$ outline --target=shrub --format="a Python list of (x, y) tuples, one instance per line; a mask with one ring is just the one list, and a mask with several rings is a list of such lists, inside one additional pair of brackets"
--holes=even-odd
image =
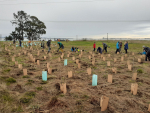
[(88, 95), (84, 95), (81, 97), (85, 98), (89, 98), (89, 96)]
[(5, 82), (11, 83), (15, 83), (17, 81), (13, 78), (9, 78), (5, 80), (7, 81)]
[(32, 98), (20, 98), (20, 102), (23, 103), (29, 103), (31, 99)]
[(5, 70), (3, 71), (5, 72), (10, 72), (11, 69), (7, 69)]
[(32, 91), (33, 92), (28, 92), (24, 95), (31, 97), (35, 97), (35, 95), (36, 93)]
[(28, 82), (33, 83), (34, 81), (29, 79)]
[(35, 88), (39, 91), (42, 90), (43, 87), (42, 86), (40, 87)]
[(44, 81), (42, 80), (41, 84), (47, 84), (47, 81)]
[(143, 73), (143, 70), (142, 69), (138, 69), (137, 72), (138, 73)]
[(64, 97), (64, 94), (60, 94), (60, 97)]
[(135, 83), (135, 81), (133, 80), (129, 80), (129, 83)]
[(17, 108), (13, 108), (11, 112), (23, 112), (22, 107), (20, 106)]
[(26, 75), (27, 76), (23, 76), (23, 78), (30, 78), (30, 76)]
[(6, 94), (2, 96), (3, 100), (9, 102), (11, 102), (13, 100), (11, 96), (8, 94)]

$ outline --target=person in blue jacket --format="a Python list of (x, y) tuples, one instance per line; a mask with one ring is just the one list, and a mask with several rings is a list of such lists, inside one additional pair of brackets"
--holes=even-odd
[(72, 46), (71, 51), (75, 51), (75, 48), (73, 47)]
[(119, 49), (120, 48), (119, 41), (116, 43), (116, 53), (119, 52), (120, 52)]
[(126, 41), (124, 45), (124, 49), (127, 55), (128, 46), (128, 42)]
[(146, 55), (146, 51), (144, 50), (145, 46), (143, 46), (143, 52), (139, 52), (138, 54), (142, 55)]

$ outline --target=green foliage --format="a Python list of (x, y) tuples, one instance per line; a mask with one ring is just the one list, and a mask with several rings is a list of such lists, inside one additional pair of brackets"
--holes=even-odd
[(107, 79), (108, 77), (108, 75), (103, 75), (103, 77), (101, 78)]
[(90, 97), (87, 95), (83, 95), (82, 98), (84, 98), (88, 99)]
[(57, 97), (55, 95), (53, 98), (52, 96), (51, 102), (55, 102), (58, 101)]
[(42, 86), (40, 87), (35, 88), (39, 91), (42, 90), (43, 87)]
[(26, 75), (27, 76), (23, 76), (23, 78), (30, 78), (30, 76)]
[(60, 94), (60, 97), (64, 97), (64, 94)]
[(36, 93), (32, 91), (30, 92), (28, 92), (24, 95), (31, 97), (35, 97)]
[(96, 69), (98, 68), (95, 66), (90, 67), (95, 70)]
[(12, 69), (7, 69), (3, 70), (3, 73), (11, 72), (9, 71)]
[(143, 70), (142, 69), (138, 69), (137, 72), (138, 73), (143, 73)]
[(83, 38), (82, 41), (87, 41), (87, 39), (85, 38)]
[(20, 102), (23, 103), (29, 103), (31, 99), (32, 98), (20, 98)]
[(139, 84), (137, 85), (142, 86), (142, 83), (140, 82), (137, 83)]
[(3, 98), (5, 102), (9, 102), (13, 101), (13, 98), (8, 94), (6, 94), (1, 97)]
[(29, 79), (28, 82), (33, 83), (34, 81)]
[(135, 83), (135, 81), (131, 80), (129, 80), (129, 83)]
[(0, 98), (1, 102), (8, 103), (9, 103), (13, 102), (13, 100), (12, 96), (9, 94), (10, 93), (5, 90), (1, 90), (3, 91), (0, 91)]
[(10, 35), (8, 36), (6, 36), (4, 40), (7, 41), (12, 41), (13, 37)]
[(13, 108), (11, 112), (23, 112), (22, 107), (20, 106), (17, 107), (19, 108)]
[(35, 109), (39, 109), (39, 106), (37, 105), (32, 105), (31, 108), (35, 110)]
[(9, 78), (5, 80), (7, 81), (5, 82), (10, 83), (15, 83), (17, 81), (13, 78)]
[(46, 27), (44, 23), (37, 18), (38, 17), (28, 15), (23, 11), (18, 11), (16, 15), (15, 12), (13, 15), (15, 20), (12, 20), (11, 23), (15, 25), (16, 25), (15, 31), (14, 31), (10, 34), (14, 37), (16, 38), (14, 39), (19, 39), (24, 40), (24, 34), (27, 35), (27, 36), (29, 40), (33, 40), (33, 39), (35, 40), (40, 39), (40, 35), (46, 34), (46, 30), (45, 32)]
[(42, 80), (41, 84), (47, 84), (47, 81), (44, 81)]
[(33, 85), (31, 84), (35, 81), (29, 79), (27, 83), (24, 85)]

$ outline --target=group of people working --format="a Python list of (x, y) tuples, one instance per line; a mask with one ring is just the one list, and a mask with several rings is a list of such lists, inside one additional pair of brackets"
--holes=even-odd
[[(60, 41), (59, 39), (57, 43), (59, 46), (59, 47), (57, 51), (57, 53), (60, 49), (63, 53), (64, 46)], [(51, 44), (51, 40), (48, 40), (47, 42), (48, 50), (48, 54), (50, 52), (51, 48), (50, 49)], [(41, 51), (44, 51), (45, 46), (44, 39), (41, 43), (41, 47), (44, 49)]]
[[(103, 49), (100, 47), (97, 48), (97, 52), (101, 53), (102, 55), (102, 52), (105, 52), (103, 51), (107, 52), (107, 47), (111, 48), (105, 43), (102, 43), (103, 47)], [(121, 52), (122, 44), (123, 43), (118, 41), (116, 44), (116, 52), (114, 53)], [(127, 55), (128, 46), (128, 42), (126, 41), (124, 45), (124, 49)], [(96, 43), (94, 42), (93, 46), (94, 50), (92, 51), (95, 51), (96, 47)]]
[[(145, 46), (143, 46), (143, 52), (138, 54), (145, 55), (146, 55), (145, 60), (146, 62), (148, 58), (150, 62), (150, 48)], [(100, 47), (97, 48), (97, 53), (98, 52), (102, 54), (102, 52), (105, 52), (103, 51), (107, 52), (107, 47), (111, 48), (105, 43), (102, 43), (103, 47), (103, 49)], [(116, 52), (114, 53), (121, 52), (122, 44), (123, 43), (118, 41), (116, 44)], [(59, 46), (59, 47), (57, 51), (57, 53), (60, 49), (61, 51), (62, 52), (63, 52), (64, 46), (60, 41), (59, 39), (57, 43)], [(127, 53), (128, 47), (128, 43), (127, 40), (124, 44), (124, 48), (126, 55)], [(51, 48), (50, 49), (51, 44), (51, 40), (48, 40), (47, 42), (48, 50), (48, 54), (50, 52)], [(72, 52), (79, 51), (79, 48), (75, 47), (72, 47), (71, 50)], [(45, 46), (44, 41), (44, 39), (41, 43), (41, 47), (44, 49), (41, 51), (44, 51)], [(96, 49), (96, 43), (94, 42), (93, 46), (94, 50), (92, 51), (95, 51)], [(20, 48), (22, 43), (20, 39), (19, 38), (19, 42)], [(29, 47), (31, 46), (31, 40), (28, 41)], [(15, 45), (15, 40), (13, 42)]]

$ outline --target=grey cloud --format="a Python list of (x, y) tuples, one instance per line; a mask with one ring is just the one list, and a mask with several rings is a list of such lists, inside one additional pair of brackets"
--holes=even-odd
[[(150, 20), (150, 6), (149, 8), (150, 1), (148, 0), (136, 1), (138, 0), (123, 0), (101, 1), (95, 0), (96, 1), (89, 0), (89, 2), (84, 2), (85, 0), (80, 0), (76, 1), (72, 0), (50, 0), (52, 1), (46, 0), (31, 0), (27, 0), (25, 1), (18, 1), (8, 2), (8, 1), (5, 3), (21, 3), (18, 5), (0, 5), (0, 19), (4, 19), (11, 20), (13, 19), (13, 13), (17, 13), (17, 11), (22, 10), (24, 10), (27, 14), (36, 16), (46, 24), (47, 28), (47, 34), (42, 36), (47, 37), (74, 37), (77, 35), (84, 37), (91, 37), (97, 35), (100, 37), (106, 36), (106, 33), (110, 33), (108, 34), (113, 36), (115, 35), (119, 37), (119, 39), (121, 34), (122, 34), (122, 38), (124, 34), (129, 35), (140, 35), (141, 37), (145, 35), (148, 35), (148, 31), (149, 27), (150, 21), (144, 21), (145, 20)], [(12, 26), (10, 22), (6, 22), (0, 21), (0, 34), (4, 35), (8, 35), (14, 30), (14, 26)], [(45, 3), (47, 2), (69, 2), (67, 3), (56, 3), (38, 4), (32, 5), (34, 4), (21, 4), (24, 3)], [(81, 22), (83, 21), (91, 21), (89, 22)], [(65, 22), (59, 22), (61, 21), (67, 21)], [(51, 21), (55, 21), (56, 22), (51, 22)], [(139, 20), (143, 20), (143, 21), (139, 21)], [(72, 22), (75, 21), (77, 22)], [(104, 21), (106, 22), (101, 22)], [(119, 21), (121, 22), (116, 22)]]

